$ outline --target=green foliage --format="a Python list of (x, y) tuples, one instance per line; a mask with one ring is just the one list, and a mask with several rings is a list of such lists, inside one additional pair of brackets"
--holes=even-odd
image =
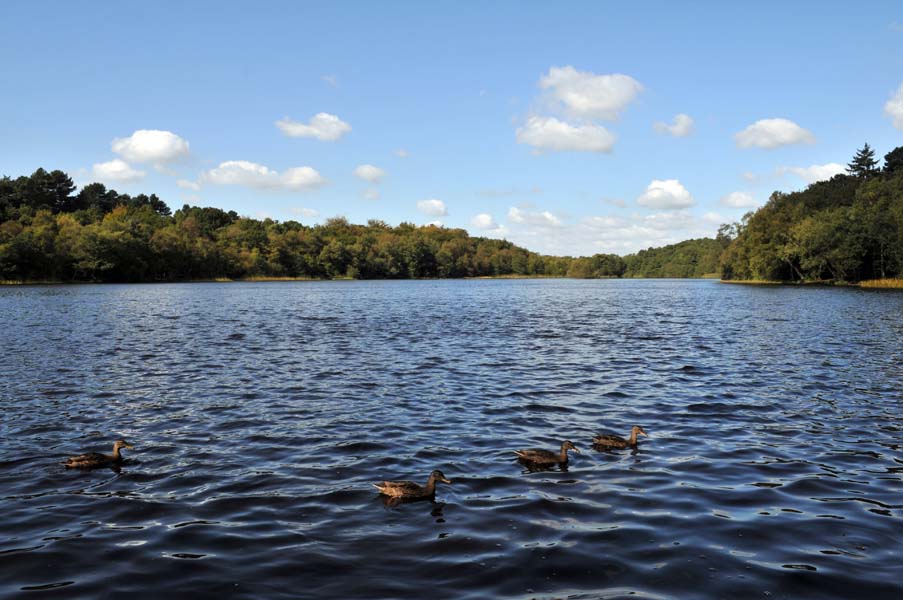
[(856, 177), (865, 177), (873, 175), (878, 172), (877, 166), (877, 162), (874, 151), (866, 142), (864, 147), (858, 150), (852, 161), (848, 165), (847, 170), (850, 175)]
[[(628, 256), (623, 259), (625, 265), (624, 276), (638, 278), (700, 278), (706, 275), (710, 276), (719, 272), (719, 259), (727, 241), (722, 237), (718, 239), (703, 238), (684, 241), (679, 243), (658, 248), (650, 248)], [(726, 231), (722, 231), (722, 236), (728, 235)]]
[(377, 219), (358, 226), (339, 216), (314, 227), (292, 221), (254, 220), (215, 208), (184, 206), (173, 214), (156, 195), (123, 195), (97, 182), (84, 186), (76, 195), (71, 180), (63, 172), (38, 170), (32, 176), (0, 179), (0, 280), (112, 281), (169, 281), (224, 277), (383, 278), (417, 278), (499, 276), (534, 276), (615, 277), (624, 274), (625, 260), (612, 254), (581, 258), (541, 256), (506, 241), (471, 237), (464, 230), (402, 223), (395, 228)]
[(876, 171), (873, 159), (874, 152), (866, 145), (851, 162), (851, 175), (838, 175), (830, 180), (813, 184), (803, 191), (786, 194), (775, 192), (765, 206), (744, 217), (743, 222), (732, 226), (735, 233), (721, 257), (722, 277), (729, 280), (821, 281), (826, 280), (853, 282), (865, 279), (897, 277), (903, 274), (903, 169), (903, 147), (887, 153), (884, 171)]

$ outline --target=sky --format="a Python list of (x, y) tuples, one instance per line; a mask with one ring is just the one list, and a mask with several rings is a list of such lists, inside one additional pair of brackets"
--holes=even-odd
[(559, 255), (623, 254), (707, 235), (765, 202), (774, 190), (791, 191), (838, 173), (867, 141), (879, 158), (903, 142), (903, 2), (791, 2), (399, 2), (96, 2), (16, 0), (4, 3), (0, 41), (0, 175), (20, 176), (40, 168), (64, 170), (81, 186), (97, 180), (124, 194), (155, 193), (175, 210), (185, 204), (234, 210), (244, 216), (316, 224), (338, 215), (358, 224), (373, 219), (464, 228), (472, 235), (503, 238), (534, 251)]

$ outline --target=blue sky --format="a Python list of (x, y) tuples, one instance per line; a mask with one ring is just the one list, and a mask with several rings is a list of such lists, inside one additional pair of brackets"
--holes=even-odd
[(15, 176), (43, 168), (66, 170), (80, 185), (98, 180), (124, 193), (155, 192), (175, 209), (185, 204), (220, 207), (250, 216), (315, 223), (340, 214), (352, 221), (435, 222), (492, 237), (504, 237), (533, 250), (557, 254), (625, 253), (708, 234), (766, 200), (773, 190), (794, 190), (837, 171), (866, 140), (882, 156), (903, 141), (903, 4), (877, 1), (860, 7), (841, 2), (676, 3), (672, 2), (471, 3), (345, 2), (174, 3), (5, 2), (0, 40), (0, 173)]

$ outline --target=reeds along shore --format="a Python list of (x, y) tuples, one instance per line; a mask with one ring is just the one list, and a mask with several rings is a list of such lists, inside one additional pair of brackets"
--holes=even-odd
[(876, 289), (903, 289), (903, 278), (886, 278), (884, 279), (864, 280), (857, 283), (850, 283), (846, 282), (829, 280), (825, 281), (787, 281), (765, 280), (720, 280), (721, 283), (750, 285), (816, 285), (858, 287)]
[(859, 283), (859, 287), (866, 288), (891, 289), (903, 289), (903, 278), (887, 278), (883, 279), (866, 280)]

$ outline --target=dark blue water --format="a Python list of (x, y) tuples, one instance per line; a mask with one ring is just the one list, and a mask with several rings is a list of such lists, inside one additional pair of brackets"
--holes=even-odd
[[(844, 289), (730, 286), (709, 281), (519, 281), (315, 282), (0, 288), (0, 596), (112, 597), (553, 598), (901, 598), (903, 588), (903, 294)], [(436, 467), (455, 482), (439, 488), (436, 500), (387, 507), (370, 484), (385, 479), (424, 479)], [(90, 450), (107, 450), (118, 436), (135, 444), (121, 470), (68, 471), (58, 464), (67, 456)], [(564, 470), (530, 472), (514, 460), (514, 448), (557, 447), (566, 438), (582, 449)], [(636, 423), (650, 432), (637, 451), (594, 452), (589, 441), (596, 432), (626, 433)]]

